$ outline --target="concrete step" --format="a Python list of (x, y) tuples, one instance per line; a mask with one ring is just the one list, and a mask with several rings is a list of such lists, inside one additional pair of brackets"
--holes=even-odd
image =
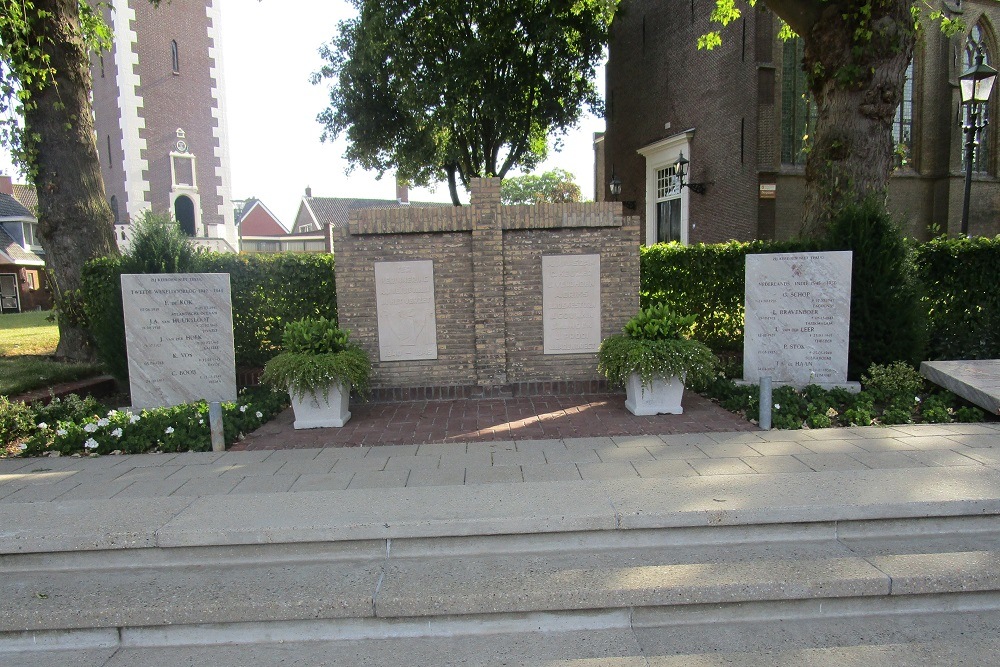
[(313, 620), (386, 623), (419, 618), (445, 626), (462, 618), (507, 618), (528, 614), (614, 612), (641, 609), (792, 601), (810, 599), (884, 599), (896, 596), (949, 595), (1000, 590), (1000, 516), (935, 519), (590, 532), (527, 535), (371, 540), (354, 542), (139, 549), (4, 556), (0, 564), (0, 633), (11, 633), (103, 629), (249, 624)]
[(251, 636), (247, 632), (230, 634), (226, 643), (211, 641), (209, 636), (191, 633), (164, 639), (154, 645), (138, 645), (145, 638), (128, 632), (101, 645), (96, 636), (91, 646), (60, 650), (54, 645), (0, 651), (0, 663), (25, 667), (123, 667), (137, 665), (239, 667), (250, 665), (393, 667), (431, 665), (438, 667), (490, 665), (556, 665), (563, 667), (705, 667), (715, 666), (846, 667), (983, 666), (996, 664), (1000, 649), (1000, 619), (995, 597), (974, 608), (929, 611), (919, 608), (878, 609), (875, 613), (860, 613), (846, 605), (828, 605), (826, 611), (804, 602), (777, 615), (773, 608), (742, 607), (738, 618), (715, 620), (694, 614), (684, 623), (663, 624), (655, 614), (636, 614), (631, 623), (610, 627), (569, 627), (554, 617), (535, 617), (500, 625), (479, 624), (461, 633), (419, 633), (402, 623), (380, 636), (353, 634), (319, 624), (277, 628)]

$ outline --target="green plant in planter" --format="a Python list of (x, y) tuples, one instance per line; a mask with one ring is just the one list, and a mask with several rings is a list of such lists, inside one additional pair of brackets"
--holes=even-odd
[(288, 323), (285, 327), (282, 340), (283, 351), (265, 364), (262, 381), (276, 387), (288, 390), (301, 398), (310, 393), (322, 393), (328, 398), (330, 385), (340, 383), (364, 396), (368, 394), (371, 369), (371, 362), (366, 352), (348, 340), (349, 332), (339, 329), (334, 321), (321, 317), (303, 319)]
[(702, 343), (690, 338), (694, 329), (695, 317), (675, 314), (664, 304), (656, 304), (642, 310), (625, 325), (623, 333), (610, 336), (602, 342), (598, 354), (598, 371), (604, 375), (613, 386), (624, 386), (632, 373), (637, 373), (644, 385), (651, 385), (654, 378), (677, 376), (689, 384), (707, 382), (713, 378), (717, 360), (709, 348)]

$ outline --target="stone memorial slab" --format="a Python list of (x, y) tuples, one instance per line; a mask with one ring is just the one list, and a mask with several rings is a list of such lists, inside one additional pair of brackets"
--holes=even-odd
[(547, 355), (587, 353), (597, 352), (601, 342), (601, 315), (600, 254), (586, 255), (542, 255), (543, 306), (543, 353)]
[(395, 361), (437, 359), (437, 328), (436, 323), (433, 260), (414, 261), (374, 262), (379, 351), (380, 361)]
[(926, 379), (964, 398), (994, 415), (1000, 414), (1000, 360), (986, 360), (925, 361), (921, 363), (920, 372)]
[(133, 408), (171, 406), (200, 400), (213, 401), (235, 401), (237, 396), (231, 295), (229, 274), (124, 274), (121, 278), (131, 396)]
[(850, 251), (747, 255), (746, 259), (744, 381), (754, 383), (769, 375), (774, 383), (802, 387), (809, 384), (828, 386), (847, 386), (852, 256)]

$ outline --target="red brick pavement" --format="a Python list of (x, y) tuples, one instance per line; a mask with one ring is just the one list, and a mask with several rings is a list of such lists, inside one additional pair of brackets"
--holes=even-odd
[(692, 392), (686, 392), (683, 402), (684, 415), (634, 416), (625, 409), (623, 394), (539, 396), (503, 399), (421, 401), (351, 404), (352, 418), (344, 427), (296, 430), (292, 428), (293, 415), (290, 408), (233, 446), (232, 450), (244, 450), (451, 442), (469, 442), (635, 435), (647, 435), (756, 430), (754, 425)]

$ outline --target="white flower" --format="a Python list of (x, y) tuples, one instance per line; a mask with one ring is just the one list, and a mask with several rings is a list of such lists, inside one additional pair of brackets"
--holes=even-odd
[(129, 422), (130, 424), (134, 424), (141, 420), (139, 415), (132, 414), (129, 418)]
[(242, 405), (239, 409), (241, 413), (245, 413), (248, 408), (248, 406), (246, 405)]
[(914, 397), (915, 404), (916, 403), (920, 403), (921, 401), (922, 400), (918, 397)]
[(199, 419), (198, 423), (201, 425), (205, 424), (204, 423), (204, 419)]
[(256, 413), (255, 411), (255, 416), (259, 419), (261, 419), (263, 416), (262, 412), (258, 411)]
[(84, 442), (84, 447), (89, 450), (92, 449), (96, 449), (99, 445), (97, 441), (92, 438), (90, 438)]
[(111, 435), (117, 438), (121, 438), (123, 434), (123, 430), (121, 428), (117, 428), (111, 432)]
[(40, 430), (46, 430), (48, 427), (47, 423), (43, 422), (39, 422), (37, 426)]
[(23, 443), (22, 443), (18, 445), (19, 451), (24, 451), (27, 449), (27, 445)]
[(776, 403), (774, 405), (774, 409), (779, 410), (780, 410), (780, 404)]
[(173, 433), (174, 432), (174, 428), (172, 427), (167, 427), (165, 431), (166, 434), (168, 435)]
[(60, 437), (66, 436), (67, 434), (67, 430), (63, 428), (60, 428), (56, 430), (56, 435)]
[(112, 417), (116, 415), (117, 414), (117, 410), (113, 409), (107, 413), (107, 417)]
[(88, 433), (93, 433), (97, 431), (98, 430), (98, 426), (96, 424), (90, 423), (83, 427), (83, 430)]
[(102, 418), (97, 421), (97, 425), (100, 427), (104, 427), (108, 425), (109, 424), (109, 420), (105, 418)]

